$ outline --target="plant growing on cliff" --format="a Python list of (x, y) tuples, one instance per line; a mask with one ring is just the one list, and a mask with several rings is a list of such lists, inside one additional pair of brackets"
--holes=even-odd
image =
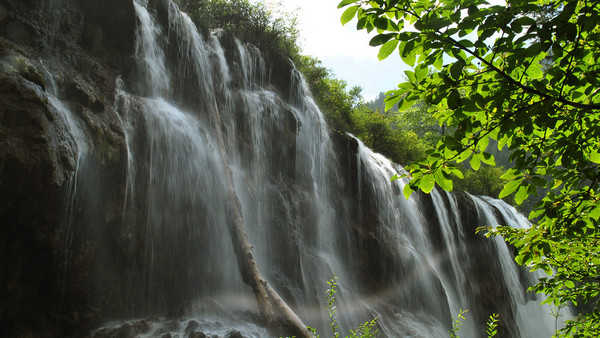
[(499, 317), (500, 316), (496, 313), (492, 313), (489, 317), (486, 323), (486, 335), (490, 338), (492, 338), (498, 335)]
[[(449, 332), (449, 338), (459, 338), (459, 332), (463, 324), (466, 319), (465, 314), (469, 311), (465, 309), (461, 309), (457, 315), (457, 317), (452, 324), (452, 326)], [(491, 338), (496, 337), (498, 333), (499, 319), (499, 315), (495, 313), (491, 313), (486, 322), (486, 337)]]
[[(337, 282), (337, 277), (334, 277), (327, 281), (328, 286), (327, 293), (329, 323), (332, 333), (332, 337), (339, 338), (341, 334), (337, 320), (337, 312), (336, 297), (338, 285)], [(351, 329), (349, 333), (351, 333), (344, 338), (370, 338), (378, 336), (377, 321), (377, 317), (360, 324), (356, 330)], [(320, 336), (316, 329), (308, 327), (314, 337), (320, 337)]]
[(532, 289), (547, 295), (547, 301), (556, 305), (571, 304), (578, 306), (579, 315), (561, 330), (560, 334), (587, 336), (600, 332), (600, 100), (600, 2), (588, 0), (506, 0), (506, 5), (493, 5), (484, 0), (342, 0), (338, 6), (345, 9), (341, 17), (343, 25), (357, 17), (357, 29), (377, 32), (369, 44), (379, 47), (379, 59), (386, 58), (395, 51), (414, 70), (405, 72), (408, 80), (387, 94), (386, 106), (406, 107), (421, 99), (425, 100), (439, 122), (451, 130), (423, 160), (410, 166), (411, 183), (404, 189), (407, 197), (416, 188), (429, 193), (436, 184), (445, 189), (452, 190), (452, 176), (462, 176), (456, 164), (467, 161), (475, 171), (483, 164), (495, 165), (494, 156), (486, 151), (491, 140), (497, 141), (499, 150), (507, 146), (514, 168), (503, 175), (505, 182), (499, 198), (513, 195), (518, 205), (539, 191), (546, 192), (530, 216), (534, 226), (528, 229), (504, 227), (486, 230), (488, 235), (501, 235), (517, 249), (516, 261), (523, 266), (548, 273)]
[(451, 329), (449, 331), (449, 337), (452, 338), (458, 338), (459, 336), (458, 334), (463, 324), (466, 319), (465, 314), (469, 311), (465, 309), (461, 309), (457, 315), (457, 318), (453, 321)]

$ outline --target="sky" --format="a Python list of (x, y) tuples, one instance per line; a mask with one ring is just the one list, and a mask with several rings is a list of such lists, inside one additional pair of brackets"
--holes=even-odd
[(266, 6), (273, 6), (279, 3), (287, 12), (296, 14), (298, 18), (298, 27), (300, 31), (299, 45), (301, 46), (303, 54), (316, 57), (322, 61), (324, 66), (332, 71), (335, 77), (346, 81), (350, 86), (359, 85), (363, 90), (362, 95), (367, 101), (376, 98), (378, 94), (395, 88), (403, 79), (404, 70), (410, 69), (402, 61), (396, 52), (382, 62), (377, 59), (378, 48), (368, 46), (369, 39), (377, 33), (368, 34), (364, 31), (356, 31), (356, 19), (342, 26), (339, 19), (343, 11), (336, 8), (340, 0), (265, 0)]

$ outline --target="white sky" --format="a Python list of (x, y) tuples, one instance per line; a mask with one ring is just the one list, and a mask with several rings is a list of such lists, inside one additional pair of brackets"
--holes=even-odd
[(356, 19), (342, 26), (340, 22), (340, 17), (343, 11), (336, 8), (340, 0), (265, 0), (266, 5), (280, 3), (286, 11), (297, 14), (300, 33), (300, 45), (304, 54), (316, 57), (322, 61), (324, 66), (333, 71), (335, 77), (347, 81), (350, 86), (357, 85), (363, 88), (363, 96), (368, 100), (375, 98), (379, 92), (384, 92), (395, 88), (397, 84), (401, 82), (404, 72), (408, 67), (402, 61), (396, 52), (383, 61), (377, 59), (378, 48), (370, 47), (368, 43), (374, 32), (369, 35), (364, 31), (356, 31)]
[[(346, 81), (350, 86), (357, 85), (363, 89), (362, 95), (367, 101), (376, 98), (378, 94), (395, 88), (404, 78), (404, 71), (411, 68), (401, 60), (397, 52), (380, 62), (377, 57), (378, 47), (369, 47), (368, 42), (376, 33), (367, 34), (366, 30), (356, 31), (356, 19), (342, 26), (340, 22), (340, 17), (344, 9), (337, 9), (337, 4), (342, 0), (262, 0), (269, 6), (276, 8), (280, 5), (288, 12), (297, 14), (300, 33), (300, 45), (304, 54), (316, 57), (322, 61), (324, 66), (333, 71), (335, 77)], [(492, 5), (505, 5), (505, 0), (487, 0)]]

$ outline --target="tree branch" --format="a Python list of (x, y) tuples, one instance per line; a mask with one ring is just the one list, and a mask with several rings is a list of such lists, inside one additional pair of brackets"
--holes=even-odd
[[(470, 50), (451, 37), (444, 37), (449, 41), (455, 46), (473, 56), (511, 83), (517, 87), (528, 93), (534, 94), (543, 97), (543, 98), (563, 103), (563, 104), (582, 109), (600, 110), (600, 104), (586, 104), (575, 102), (559, 97), (557, 98), (549, 94), (540, 91), (534, 88), (529, 87), (512, 78), (512, 77), (489, 62), (475, 53)], [(439, 34), (442, 32), (435, 31)]]

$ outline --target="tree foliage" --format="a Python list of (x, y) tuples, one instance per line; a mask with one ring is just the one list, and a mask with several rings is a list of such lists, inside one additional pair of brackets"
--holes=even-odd
[(491, 140), (496, 141), (499, 149), (507, 147), (514, 167), (502, 176), (506, 180), (499, 197), (513, 196), (518, 204), (540, 190), (546, 193), (529, 216), (535, 225), (528, 229), (501, 227), (495, 230), (489, 229), (489, 234), (500, 234), (517, 249), (516, 262), (532, 269), (546, 271), (547, 275), (533, 288), (548, 295), (548, 302), (579, 305), (579, 315), (562, 330), (563, 334), (596, 336), (600, 330), (600, 233), (598, 226), (600, 215), (600, 2), (589, 0), (506, 0), (506, 5), (493, 5), (484, 0), (342, 0), (338, 7), (345, 8), (341, 20), (344, 24), (357, 17), (357, 29), (377, 32), (369, 44), (379, 47), (379, 58), (385, 58), (395, 52), (414, 70), (405, 72), (408, 80), (387, 94), (386, 105), (408, 106), (421, 99), (425, 100), (440, 124), (452, 130), (424, 160), (409, 167), (412, 179), (405, 191), (408, 196), (413, 189), (430, 190), (432, 180), (444, 188), (451, 188), (452, 176), (458, 176), (457, 164), (467, 161), (476, 171), (482, 163), (495, 165), (495, 157), (486, 151)]
[[(455, 182), (455, 186), (457, 190), (466, 191), (472, 194), (492, 196), (498, 196), (503, 187), (501, 177), (505, 173), (502, 168), (490, 166), (482, 166), (478, 171), (470, 170), (465, 170), (464, 174), (464, 178)], [(507, 199), (508, 202), (513, 203), (512, 199)]]
[(300, 52), (297, 43), (298, 32), (296, 24), (297, 17), (289, 13), (282, 15), (274, 15), (273, 11), (260, 2), (255, 2), (248, 0), (175, 0), (183, 11), (188, 13), (199, 29), (205, 32), (214, 29), (222, 29), (231, 33), (244, 41), (253, 43), (264, 50), (285, 53), (287, 57), (295, 57)]

